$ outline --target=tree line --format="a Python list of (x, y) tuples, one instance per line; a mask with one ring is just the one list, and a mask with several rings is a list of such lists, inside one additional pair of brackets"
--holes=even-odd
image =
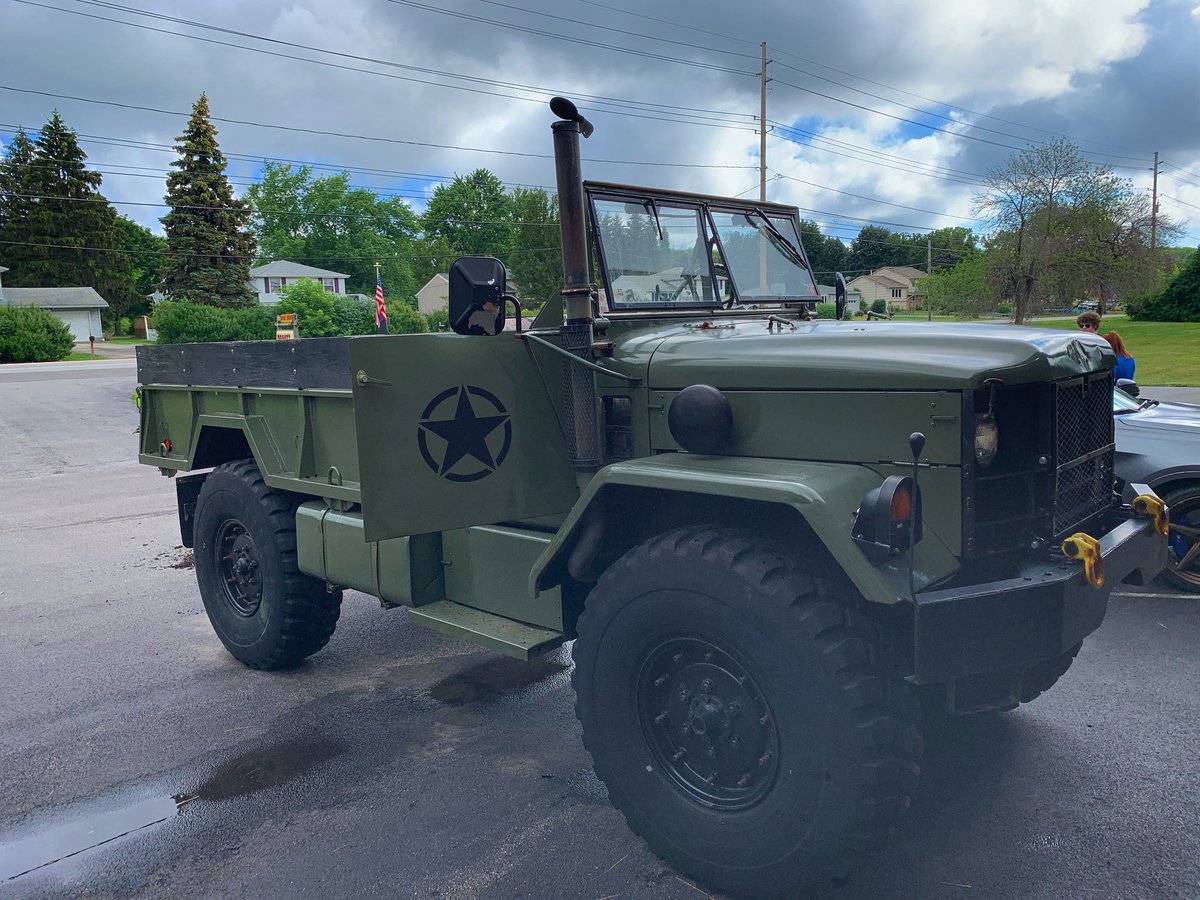
[[(162, 236), (116, 212), (101, 192), (102, 175), (89, 169), (75, 134), (56, 110), (34, 140), (18, 129), (0, 164), (0, 258), (11, 286), (92, 286), (110, 303), (106, 324), (118, 332), (123, 318), (148, 311), (147, 295), (157, 290), (173, 299), (220, 307), (254, 306), (248, 271), (256, 261), (288, 259), (347, 273), (348, 292), (372, 295), (377, 260), (389, 303), (415, 307), (415, 293), (436, 273), (446, 273), (456, 255), (495, 255), (504, 261), (524, 306), (536, 308), (559, 292), (561, 269), (557, 203), (553, 195), (537, 187), (506, 188), (496, 175), (481, 168), (436, 186), (422, 214), (402, 197), (354, 185), (348, 172), (320, 176), (307, 166), (265, 161), (260, 180), (238, 198), (231, 187), (205, 95), (201, 95), (181, 136), (168, 174)], [(852, 277), (889, 265), (931, 266), (932, 277), (919, 282), (919, 299), (936, 310), (970, 317), (1009, 304), (1018, 322), (1041, 309), (1088, 297), (1104, 305), (1118, 299), (1151, 295), (1161, 287), (1165, 251), (1150, 249), (1152, 221), (1159, 245), (1179, 235), (1178, 225), (1150, 209), (1148, 197), (1105, 167), (1089, 163), (1073, 143), (1059, 141), (1023, 150), (989, 172), (974, 206), (992, 227), (982, 236), (965, 227), (942, 228), (928, 233), (901, 233), (866, 224), (849, 243), (823, 232), (814, 220), (800, 220), (802, 239), (818, 280), (828, 283), (838, 270)]]

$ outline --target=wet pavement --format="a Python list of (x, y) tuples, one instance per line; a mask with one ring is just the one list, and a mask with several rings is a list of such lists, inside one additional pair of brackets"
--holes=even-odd
[[(0, 379), (0, 608), (0, 897), (127, 897), (364, 896), (466, 898), (698, 898), (704, 894), (644, 849), (611, 806), (582, 749), (572, 706), (569, 647), (533, 664), (518, 663), (408, 624), (402, 610), (381, 611), (369, 598), (349, 592), (331, 645), (292, 673), (261, 673), (242, 668), (223, 651), (208, 625), (178, 536), (173, 483), (134, 463), (133, 372), (96, 369), (53, 378), (33, 375)], [(1056, 690), (1016, 712), (931, 729), (921, 787), (898, 839), (847, 883), (823, 893), (833, 898), (1198, 898), (1200, 891), (1200, 605), (1159, 585), (1115, 596), (1108, 618)]]

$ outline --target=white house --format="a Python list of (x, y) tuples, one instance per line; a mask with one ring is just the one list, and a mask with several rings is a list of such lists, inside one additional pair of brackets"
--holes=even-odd
[[(100, 310), (108, 308), (109, 304), (91, 287), (40, 287), (4, 288), (0, 280), (0, 305), (40, 307), (50, 312), (65, 323), (71, 331), (75, 342), (87, 342), (90, 336), (103, 341), (103, 333)], [(7, 268), (0, 266), (0, 279)]]
[(436, 311), (448, 309), (448, 276), (436, 272), (429, 280), (416, 294), (419, 313), (426, 315)]
[(914, 308), (914, 289), (916, 281), (926, 276), (925, 272), (910, 266), (888, 266), (858, 277), (848, 283), (848, 289), (859, 292), (864, 303), (868, 305), (883, 298), (887, 303), (889, 310)]
[(335, 272), (284, 260), (277, 260), (250, 270), (250, 288), (257, 293), (259, 302), (265, 305), (274, 305), (280, 302), (279, 290), (290, 283), (294, 283), (303, 278), (308, 278), (322, 285), (326, 292), (341, 295), (346, 293), (346, 280), (349, 276), (345, 273)]

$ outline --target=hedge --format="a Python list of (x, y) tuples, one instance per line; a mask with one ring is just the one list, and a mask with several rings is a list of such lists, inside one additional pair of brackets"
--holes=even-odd
[(45, 362), (62, 360), (71, 353), (75, 343), (72, 333), (65, 323), (46, 310), (35, 307), (0, 306), (0, 363)]
[(158, 334), (158, 342), (163, 344), (194, 343), (221, 341), (269, 340), (274, 338), (274, 311), (265, 307), (223, 308), (180, 300), (168, 300), (157, 303), (154, 310), (154, 326)]

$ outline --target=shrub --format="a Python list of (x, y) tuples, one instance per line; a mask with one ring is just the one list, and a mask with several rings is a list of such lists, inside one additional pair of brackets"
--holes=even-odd
[(71, 353), (75, 343), (70, 329), (58, 318), (46, 310), (35, 307), (20, 307), (2, 306), (0, 310), (0, 363), (40, 362), (57, 361), (65, 358)]
[(1200, 321), (1200, 251), (1193, 254), (1187, 266), (1178, 273), (1162, 291), (1155, 295), (1129, 299), (1125, 304), (1125, 312), (1130, 318), (1154, 321), (1191, 322)]
[(274, 309), (260, 306), (237, 308), (224, 308), (178, 300), (168, 300), (158, 303), (155, 308), (154, 326), (158, 334), (158, 342), (163, 344), (194, 343), (221, 341), (268, 340), (274, 337)]
[(335, 321), (335, 299), (333, 294), (325, 291), (322, 285), (307, 277), (281, 287), (279, 294), (281, 299), (274, 311), (278, 314), (295, 314), (298, 318), (301, 337), (324, 337), (339, 334)]
[(425, 316), (418, 311), (413, 305), (400, 301), (388, 304), (389, 332), (393, 334), (425, 333), (430, 330)]
[(333, 320), (336, 335), (362, 335), (375, 333), (376, 329), (374, 300), (360, 296), (338, 295), (334, 298)]
[(816, 317), (819, 319), (836, 319), (836, 304), (832, 303), (816, 303)]
[(876, 313), (887, 313), (887, 302), (883, 299), (877, 299), (870, 305), (870, 311)]
[(1011, 316), (1013, 309), (1010, 304), (1001, 304), (996, 307), (995, 312), (1002, 316)]
[(429, 332), (437, 332), (441, 330), (448, 330), (448, 320), (449, 322), (448, 310), (444, 309), (438, 309), (426, 315), (426, 320)]

